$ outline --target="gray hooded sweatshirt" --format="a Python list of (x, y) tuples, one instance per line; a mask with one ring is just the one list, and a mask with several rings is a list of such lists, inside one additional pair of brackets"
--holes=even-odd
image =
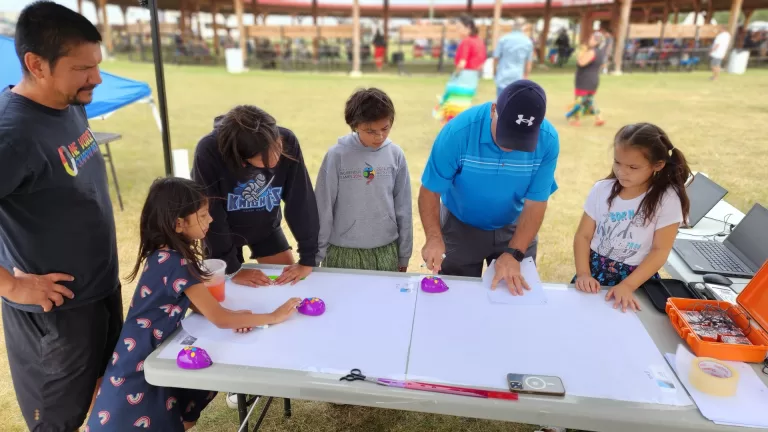
[(397, 240), (400, 266), (407, 266), (412, 253), (413, 238), (411, 189), (408, 169), (403, 150), (388, 139), (377, 149), (364, 146), (355, 132), (340, 138), (325, 156), (318, 174), (315, 190), (320, 220), (319, 251), (316, 257), (318, 265), (325, 257), (329, 243), (339, 247), (369, 249), (383, 246)]

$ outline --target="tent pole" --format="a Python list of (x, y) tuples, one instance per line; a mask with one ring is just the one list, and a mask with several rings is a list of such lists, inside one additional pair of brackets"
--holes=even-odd
[(157, 91), (160, 114), (161, 128), (166, 176), (173, 176), (173, 167), (171, 157), (171, 146), (167, 107), (166, 92), (163, 67), (157, 4), (157, 0), (141, 0), (142, 6), (148, 6), (150, 11), (150, 22), (154, 63), (155, 70)]

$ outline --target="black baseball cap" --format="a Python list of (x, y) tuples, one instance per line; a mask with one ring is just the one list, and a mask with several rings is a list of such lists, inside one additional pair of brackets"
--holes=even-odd
[(507, 86), (497, 99), (496, 110), (498, 118), (496, 129), (496, 141), (499, 146), (506, 149), (527, 152), (532, 152), (536, 150), (539, 134), (540, 126), (544, 119), (546, 111), (546, 95), (543, 89), (533, 81), (527, 80), (518, 80)]

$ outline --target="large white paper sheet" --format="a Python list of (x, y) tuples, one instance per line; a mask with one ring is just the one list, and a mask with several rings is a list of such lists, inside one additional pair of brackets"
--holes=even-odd
[(510, 293), (508, 285), (505, 281), (501, 281), (497, 286), (495, 290), (491, 290), (492, 282), (495, 276), (495, 266), (496, 260), (492, 261), (481, 278), (483, 286), (488, 292), (488, 298), (493, 303), (501, 304), (524, 305), (541, 305), (546, 304), (546, 295), (535, 264), (531, 257), (525, 259), (520, 263), (521, 269), (521, 273), (531, 290), (525, 291), (523, 296), (515, 296)]
[(738, 362), (725, 362), (738, 371), (740, 377), (736, 395), (728, 398), (711, 396), (701, 392), (692, 386), (688, 377), (694, 356), (686, 347), (679, 345), (676, 354), (665, 354), (670, 364), (674, 367), (678, 377), (695, 402), (704, 417), (719, 424), (758, 428), (768, 428), (768, 389), (756, 374), (752, 367), (744, 363)]
[[(574, 290), (546, 290), (547, 302), (546, 306), (505, 308), (490, 303), (486, 296), (476, 294), (483, 289), (480, 282), (450, 281), (450, 291), (434, 296), (418, 295), (407, 375), (407, 379), (473, 386), (507, 389), (506, 374), (511, 373), (553, 375), (562, 378), (568, 395), (683, 406), (692, 404), (635, 313), (620, 313), (605, 302), (603, 295), (581, 293)], [(661, 388), (653, 376), (655, 371), (666, 373), (673, 385), (673, 390)]]
[[(183, 323), (184, 329), (199, 339), (194, 343), (208, 351), (214, 362), (246, 366), (275, 368), (347, 375), (352, 368), (359, 368), (367, 375), (399, 379), (404, 379), (417, 290), (401, 290), (402, 285), (411, 283), (409, 278), (396, 276), (363, 276), (316, 272), (294, 286), (280, 286), (253, 288), (227, 283), (224, 306), (233, 310), (248, 309), (258, 313), (269, 313), (291, 297), (320, 297), (326, 304), (326, 313), (318, 317), (305, 316), (297, 313), (286, 322), (244, 334), (235, 334), (230, 330), (217, 328), (202, 317), (189, 317), (194, 324)], [(161, 353), (160, 358), (175, 358), (180, 348), (175, 343)]]

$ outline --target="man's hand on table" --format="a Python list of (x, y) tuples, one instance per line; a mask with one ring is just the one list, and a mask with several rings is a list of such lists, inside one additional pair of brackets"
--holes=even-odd
[(295, 264), (284, 267), (282, 274), (276, 279), (275, 284), (280, 285), (284, 285), (288, 283), (294, 285), (302, 279), (307, 277), (312, 271), (313, 267), (300, 265), (301, 264)]
[(242, 269), (234, 275), (231, 280), (237, 284), (252, 287), (259, 287), (272, 285), (272, 281), (263, 271), (256, 269)]
[(531, 290), (521, 273), (520, 267), (520, 263), (508, 253), (503, 253), (495, 262), (495, 275), (491, 285), (491, 289), (495, 290), (497, 286), (502, 280), (506, 281), (509, 290), (512, 295), (523, 295), (524, 290)]
[(621, 306), (622, 312), (626, 312), (628, 308), (636, 312), (641, 310), (639, 303), (633, 294), (634, 290), (630, 287), (621, 283), (620, 283), (609, 290), (606, 296), (606, 301), (610, 301), (613, 297), (614, 301), (614, 310)]
[(445, 244), (441, 236), (428, 236), (424, 246), (422, 249), (422, 257), (427, 267), (433, 274), (437, 274), (441, 270), (441, 266), (445, 255)]
[(49, 312), (54, 306), (62, 306), (65, 297), (69, 299), (74, 299), (74, 293), (62, 285), (57, 283), (63, 281), (70, 282), (74, 280), (72, 276), (67, 274), (55, 273), (40, 275), (27, 274), (14, 267), (14, 276), (15, 280), (11, 288), (4, 296), (9, 300), (16, 303), (26, 305), (37, 305), (41, 306), (44, 312)]

